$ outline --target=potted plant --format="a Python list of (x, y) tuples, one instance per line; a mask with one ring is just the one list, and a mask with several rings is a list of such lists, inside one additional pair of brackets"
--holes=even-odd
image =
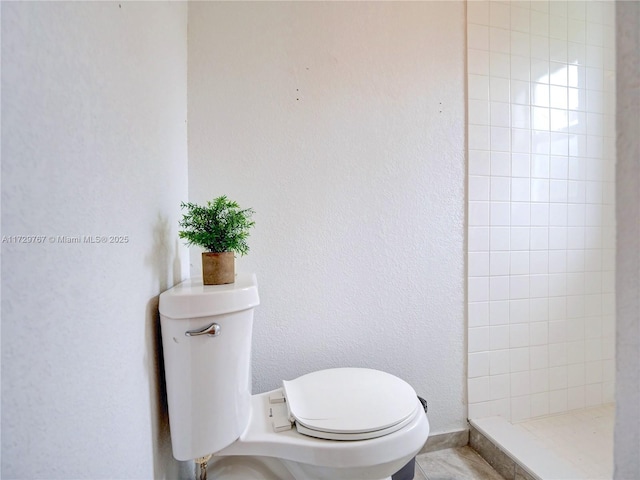
[(247, 240), (250, 228), (256, 223), (250, 219), (254, 213), (254, 209), (241, 209), (237, 202), (229, 200), (226, 196), (220, 196), (202, 206), (188, 202), (181, 202), (181, 208), (187, 210), (179, 224), (184, 229), (179, 231), (179, 237), (186, 240), (186, 246), (197, 245), (207, 250), (202, 253), (202, 261), (203, 281), (204, 285), (217, 285), (233, 283), (235, 279), (235, 258), (234, 253), (245, 255), (249, 250)]

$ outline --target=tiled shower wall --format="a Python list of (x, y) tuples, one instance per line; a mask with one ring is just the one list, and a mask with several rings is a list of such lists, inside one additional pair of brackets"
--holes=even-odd
[(505, 2), (471, 1), (467, 5), (468, 63), (468, 353), (468, 385), (469, 419), (500, 415), (512, 422), (614, 401), (614, 267), (615, 67), (613, 2), (575, 1), (521, 1)]

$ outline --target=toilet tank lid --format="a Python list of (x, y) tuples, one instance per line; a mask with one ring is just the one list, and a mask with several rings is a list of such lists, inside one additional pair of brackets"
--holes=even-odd
[(159, 311), (162, 316), (174, 319), (180, 319), (197, 318), (236, 312), (256, 307), (259, 303), (256, 275), (251, 273), (238, 273), (234, 283), (225, 285), (204, 285), (201, 278), (187, 280), (162, 293), (159, 300)]

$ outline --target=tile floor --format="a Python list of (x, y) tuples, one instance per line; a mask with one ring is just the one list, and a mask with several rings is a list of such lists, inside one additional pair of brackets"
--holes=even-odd
[(470, 447), (464, 446), (465, 447), (452, 448), (425, 453), (421, 454), (416, 457), (416, 464), (414, 480), (504, 480), (501, 476)]

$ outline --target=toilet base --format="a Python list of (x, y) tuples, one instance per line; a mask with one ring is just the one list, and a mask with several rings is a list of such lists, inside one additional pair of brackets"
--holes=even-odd
[(413, 480), (415, 475), (415, 457), (409, 461), (405, 466), (393, 475), (392, 474), (391, 480)]
[[(208, 479), (223, 480), (298, 480), (287, 468), (284, 462), (275, 458), (265, 457), (229, 456), (227, 457), (212, 457), (208, 463), (207, 473)], [(415, 457), (404, 466), (404, 467), (391, 477), (387, 477), (379, 480), (412, 480), (414, 475), (415, 461)]]

